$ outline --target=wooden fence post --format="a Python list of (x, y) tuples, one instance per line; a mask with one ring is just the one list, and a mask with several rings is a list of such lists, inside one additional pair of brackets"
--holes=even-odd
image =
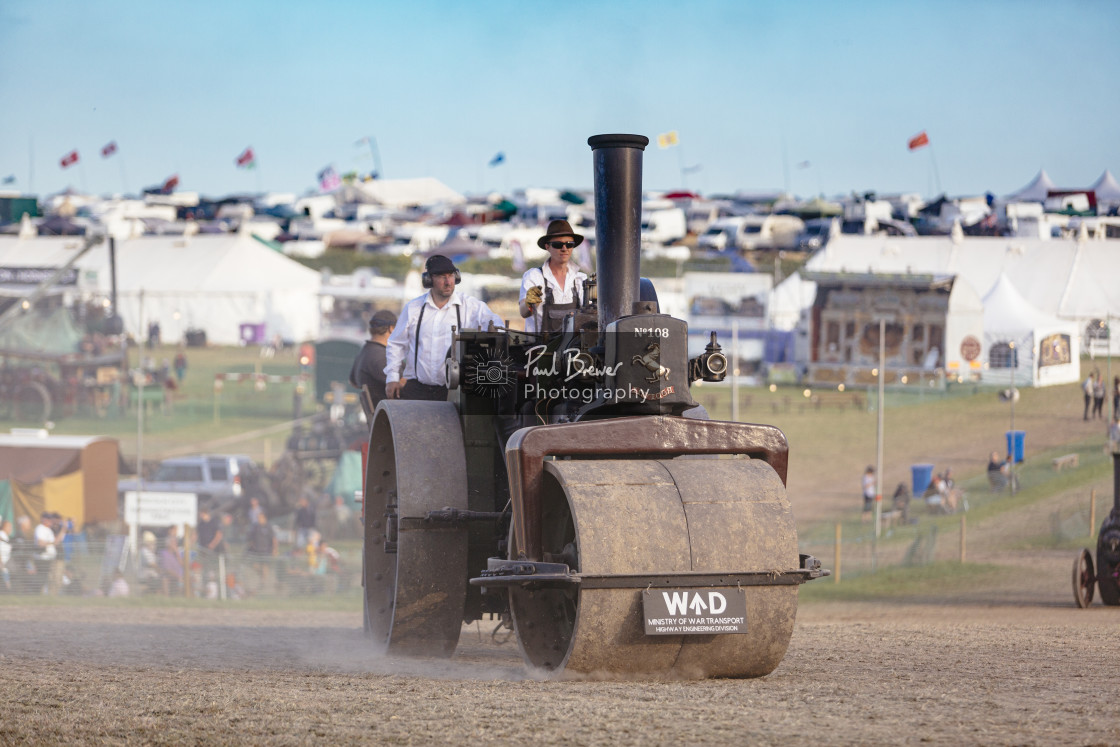
[(966, 515), (962, 513), (960, 520), (960, 563), (966, 563)]
[(1092, 540), (1096, 529), (1095, 508), (1095, 489), (1092, 489), (1090, 495), (1089, 531), (1089, 539)]
[(839, 584), (841, 579), (841, 551), (842, 525), (838, 521), (835, 526), (835, 559), (833, 575), (834, 579), (834, 583)]

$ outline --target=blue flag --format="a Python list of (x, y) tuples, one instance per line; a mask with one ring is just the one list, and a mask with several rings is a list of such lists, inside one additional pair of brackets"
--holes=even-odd
[(16, 179), (15, 175), (9, 175), (3, 179), (3, 184), (10, 184), (15, 183)]
[(490, 161), (488, 165), (491, 167), (497, 166), (504, 162), (505, 157), (503, 152), (498, 152)]

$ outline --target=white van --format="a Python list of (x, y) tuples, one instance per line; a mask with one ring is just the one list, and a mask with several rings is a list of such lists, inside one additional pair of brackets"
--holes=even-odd
[(724, 251), (733, 247), (744, 251), (774, 249), (792, 249), (796, 247), (798, 236), (804, 231), (804, 222), (799, 218), (789, 215), (749, 215), (723, 219), (713, 222), (698, 241), (698, 248), (714, 251)]
[(684, 239), (687, 233), (687, 227), (685, 213), (683, 209), (675, 207), (661, 209), (643, 210), (641, 224), (641, 243), (644, 247), (665, 246), (675, 243)]

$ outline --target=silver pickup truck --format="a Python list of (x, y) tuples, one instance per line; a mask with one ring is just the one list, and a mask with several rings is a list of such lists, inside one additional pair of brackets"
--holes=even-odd
[[(147, 491), (193, 493), (198, 496), (199, 507), (219, 511), (231, 511), (246, 493), (247, 482), (255, 481), (259, 471), (251, 460), (245, 455), (199, 455), (172, 458), (163, 460), (152, 477), (143, 481), (143, 489)], [(136, 478), (118, 481), (118, 491), (122, 498), (125, 492), (139, 490), (140, 484)]]

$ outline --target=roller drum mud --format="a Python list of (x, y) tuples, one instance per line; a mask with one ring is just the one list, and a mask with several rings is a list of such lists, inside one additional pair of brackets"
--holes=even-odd
[[(566, 563), (584, 580), (580, 585), (561, 588), (511, 588), (511, 609), (522, 653), (531, 664), (552, 670), (694, 677), (755, 677), (771, 673), (782, 660), (792, 635), (797, 603), (797, 584), (715, 586), (724, 595), (744, 594), (746, 603), (746, 633), (648, 636), (644, 630), (643, 595), (660, 593), (663, 588), (689, 588), (699, 575), (764, 573), (776, 577), (799, 566), (796, 532), (784, 485), (773, 469), (762, 460), (742, 459), (557, 460), (546, 463), (543, 500), (543, 548), (546, 560)], [(646, 577), (660, 579), (660, 586), (642, 585)]]

